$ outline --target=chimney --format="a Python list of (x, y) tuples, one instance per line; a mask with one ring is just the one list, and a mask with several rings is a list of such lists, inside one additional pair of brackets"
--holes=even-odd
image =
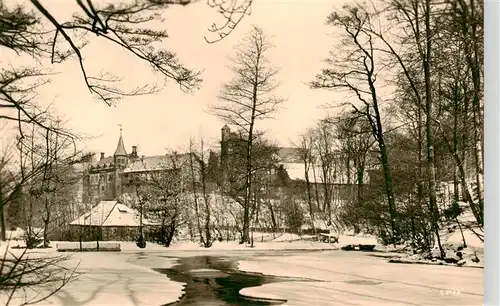
[(131, 156), (134, 158), (138, 157), (137, 152), (137, 146), (132, 146), (132, 151)]
[(100, 160), (104, 159), (105, 154), (106, 153), (102, 152), (100, 154)]

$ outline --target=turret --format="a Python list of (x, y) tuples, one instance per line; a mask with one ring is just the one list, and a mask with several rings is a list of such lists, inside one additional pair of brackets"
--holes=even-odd
[(230, 127), (229, 129), (228, 125), (224, 125), (221, 129), (221, 140), (224, 142), (228, 140), (230, 136)]
[(138, 146), (132, 146), (132, 153), (130, 154), (130, 158), (133, 159), (134, 159), (138, 158), (137, 147)]
[(122, 130), (120, 127), (120, 136), (118, 142), (117, 147), (114, 154), (114, 162), (116, 166), (120, 167), (124, 167), (127, 165), (128, 161), (128, 155), (125, 149), (125, 148), (122, 136)]
[(224, 165), (226, 161), (228, 152), (228, 148), (229, 144), (228, 143), (230, 136), (230, 128), (226, 125), (224, 125), (221, 129), (221, 163)]

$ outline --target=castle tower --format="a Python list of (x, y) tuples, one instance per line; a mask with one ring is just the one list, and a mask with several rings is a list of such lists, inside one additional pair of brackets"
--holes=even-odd
[(128, 155), (125, 149), (125, 148), (122, 136), (122, 129), (120, 126), (120, 136), (118, 142), (117, 147), (114, 154), (114, 163), (118, 168), (122, 168), (126, 166), (128, 162)]
[(224, 125), (221, 129), (221, 164), (224, 166), (226, 162), (228, 154), (230, 133), (230, 128), (226, 125)]

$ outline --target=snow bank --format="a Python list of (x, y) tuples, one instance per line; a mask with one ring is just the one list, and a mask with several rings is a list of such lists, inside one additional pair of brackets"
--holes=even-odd
[(301, 236), (300, 236), (296, 234), (288, 233), (284, 233), (278, 237), (272, 240), (272, 241), (277, 242), (290, 241), (301, 240)]
[(340, 236), (339, 234), (339, 239), (338, 243), (342, 246), (349, 245), (356, 245), (360, 244), (369, 245), (376, 245), (378, 244), (377, 239), (376, 237), (367, 235), (358, 235), (354, 236), (342, 234)]
[(338, 249), (333, 245), (310, 241), (298, 240), (294, 241), (284, 240), (282, 241), (276, 241), (262, 242), (254, 241), (254, 245), (253, 247), (249, 244), (240, 244), (236, 241), (224, 242), (215, 241), (209, 249), (205, 248), (199, 244), (189, 241), (174, 243), (168, 248), (163, 248), (163, 250), (250, 250), (254, 249), (265, 250), (302, 250), (333, 249)]
[(81, 242), (81, 246), (79, 242), (60, 242), (55, 244), (57, 251), (62, 252), (69, 252), (90, 251), (112, 251), (117, 252), (121, 251), (120, 247), (120, 243), (106, 241), (102, 241), (98, 242), (94, 241), (92, 242)]
[(468, 248), (471, 248), (480, 253), (484, 253), (484, 242), (480, 240), (478, 236), (473, 232), (469, 229), (462, 229), (463, 235), (462, 238), (462, 233), (458, 230), (454, 230), (451, 234), (444, 239), (444, 243), (455, 246), (463, 245), (463, 238), (464, 238)]
[(20, 240), (24, 239), (25, 233), (26, 232), (22, 229), (17, 227), (15, 230), (7, 230), (6, 233), (6, 238), (12, 240)]
[[(465, 207), (463, 213), (457, 217), (460, 225), (454, 220), (447, 221), (441, 226), (440, 235), (441, 244), (446, 257), (442, 258), (436, 240), (434, 248), (430, 252), (413, 254), (413, 249), (409, 247), (401, 247), (400, 250), (406, 253), (401, 255), (396, 259), (391, 262), (412, 264), (449, 265), (484, 268), (484, 243), (475, 233), (483, 234), (477, 225), (474, 216), (469, 207)], [(389, 245), (381, 249), (388, 251), (393, 250)]]

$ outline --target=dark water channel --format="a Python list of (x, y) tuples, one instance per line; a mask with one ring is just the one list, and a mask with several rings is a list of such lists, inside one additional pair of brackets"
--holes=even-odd
[(287, 301), (265, 300), (250, 300), (240, 296), (239, 291), (243, 288), (257, 286), (269, 283), (297, 280), (295, 279), (269, 276), (238, 271), (236, 265), (234, 258), (229, 259), (225, 258), (208, 256), (198, 256), (196, 257), (180, 258), (178, 264), (171, 268), (167, 269), (154, 269), (157, 271), (166, 275), (174, 281), (186, 283), (184, 295), (180, 301), (167, 305), (202, 305), (206, 306), (213, 305), (244, 305), (251, 306), (280, 305)]

